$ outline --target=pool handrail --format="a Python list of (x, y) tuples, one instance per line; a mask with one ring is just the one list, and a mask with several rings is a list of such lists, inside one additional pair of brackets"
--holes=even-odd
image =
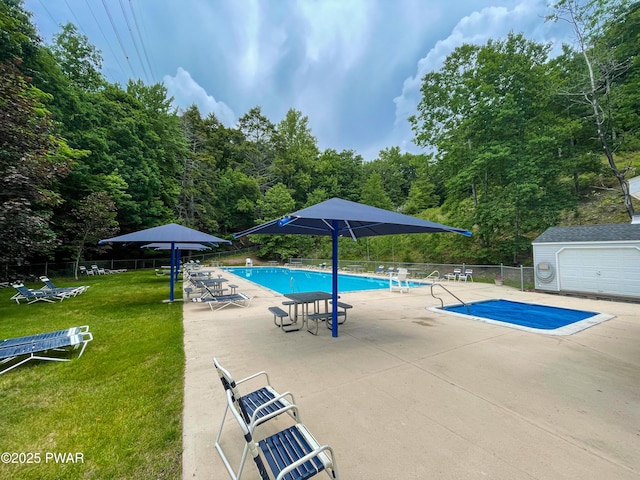
[[(463, 301), (457, 296), (443, 285), (439, 283), (432, 283), (430, 286), (430, 292), (432, 297), (438, 299), (441, 303), (441, 309), (444, 309), (444, 304), (443, 300), (439, 297), (435, 296), (433, 292), (433, 287), (435, 286), (439, 286), (441, 287), (452, 296), (459, 302), (466, 307), (468, 312), (469, 312), (469, 305), (465, 302)], [(424, 307), (427, 308), (428, 310), (428, 307)]]

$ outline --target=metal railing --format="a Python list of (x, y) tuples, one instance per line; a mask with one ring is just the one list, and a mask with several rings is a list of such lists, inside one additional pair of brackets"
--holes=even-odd
[(444, 308), (444, 304), (443, 299), (434, 295), (433, 288), (439, 286), (452, 296), (459, 302), (467, 308), (467, 312), (469, 312), (469, 305), (457, 296), (443, 285), (439, 283), (432, 283), (430, 286), (430, 292), (432, 297), (440, 301), (442, 310)]

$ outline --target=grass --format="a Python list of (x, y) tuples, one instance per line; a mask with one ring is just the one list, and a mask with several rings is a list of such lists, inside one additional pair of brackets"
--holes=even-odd
[[(0, 376), (0, 452), (39, 453), (39, 464), (33, 454), (31, 464), (0, 463), (0, 478), (23, 479), (181, 479), (183, 381), (185, 360), (183, 346), (182, 303), (161, 303), (169, 294), (168, 278), (155, 276), (153, 272), (138, 271), (119, 274), (84, 278), (80, 281), (53, 279), (57, 286), (85, 284), (92, 286), (83, 295), (52, 304), (39, 303), (19, 305), (9, 300), (14, 289), (0, 289), (0, 339), (89, 324), (94, 340), (87, 345), (83, 356), (70, 362), (30, 362)], [(78, 462), (57, 463), (46, 453), (73, 453)]]

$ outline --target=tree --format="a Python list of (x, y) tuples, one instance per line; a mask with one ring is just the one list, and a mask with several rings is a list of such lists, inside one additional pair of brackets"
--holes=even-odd
[(311, 190), (312, 180), (312, 167), (317, 158), (319, 153), (316, 139), (312, 134), (308, 124), (308, 118), (296, 110), (290, 109), (283, 120), (278, 124), (275, 137), (276, 155), (275, 159), (274, 172), (276, 180), (290, 189), (297, 206), (304, 204), (307, 194)]
[(379, 173), (375, 172), (369, 176), (363, 185), (361, 195), (361, 202), (368, 205), (389, 210), (393, 210), (393, 205), (391, 200), (384, 190), (382, 178)]
[(80, 34), (75, 26), (71, 22), (62, 26), (62, 31), (54, 36), (54, 43), (51, 49), (52, 52), (62, 70), (69, 80), (72, 85), (86, 91), (95, 91), (104, 86), (106, 82), (101, 72), (102, 64), (102, 59), (101, 52), (93, 46), (85, 35)]
[(327, 149), (322, 153), (314, 164), (313, 168), (314, 188), (323, 190), (330, 197), (337, 197), (353, 201), (358, 201), (362, 187), (363, 170), (362, 165), (363, 162), (362, 157), (352, 150), (344, 150), (341, 152), (331, 149)]
[(616, 113), (615, 85), (619, 76), (629, 68), (629, 64), (637, 53), (637, 38), (634, 40), (636, 49), (623, 59), (616, 58), (612, 49), (601, 40), (608, 28), (620, 21), (621, 15), (628, 13), (628, 2), (624, 0), (590, 0), (585, 3), (577, 0), (561, 0), (555, 6), (555, 11), (548, 19), (554, 21), (562, 20), (568, 22), (574, 32), (577, 50), (584, 63), (585, 73), (584, 80), (573, 87), (572, 97), (579, 102), (585, 102), (590, 109), (597, 137), (612, 173), (619, 183), (625, 208), (630, 218), (634, 216), (634, 208), (627, 178), (628, 171), (620, 168), (617, 163), (615, 153), (619, 145), (619, 134), (616, 130)]
[(260, 189), (263, 193), (274, 184), (274, 165), (275, 151), (274, 138), (276, 131), (275, 125), (269, 119), (263, 115), (259, 106), (256, 106), (240, 118), (238, 124), (239, 131), (244, 135), (245, 141), (243, 148), (243, 154), (246, 159), (246, 173), (255, 177), (258, 181)]
[(100, 239), (108, 238), (117, 234), (119, 230), (116, 218), (116, 207), (115, 203), (106, 192), (97, 192), (89, 195), (82, 201), (77, 209), (71, 210), (72, 218), (76, 221), (70, 226), (70, 242), (75, 248), (74, 256), (75, 260), (74, 276), (77, 280), (79, 263), (85, 252), (101, 253), (106, 251), (112, 246), (97, 244)]
[(558, 155), (559, 149), (567, 143), (569, 133), (565, 127), (565, 117), (555, 109), (554, 96), (559, 77), (547, 60), (550, 46), (528, 41), (521, 35), (510, 34), (504, 41), (490, 41), (485, 45), (462, 45), (447, 57), (441, 70), (425, 75), (421, 89), (422, 95), (417, 114), (411, 120), (417, 143), (421, 146), (436, 148), (436, 164), (442, 178), (446, 178), (446, 195), (449, 208), (470, 198), (474, 209), (473, 222), (468, 228), (478, 225), (476, 240), (493, 256), (488, 261), (505, 261), (510, 253), (511, 262), (517, 263), (519, 255), (529, 251), (531, 238), (557, 220), (562, 209), (571, 207), (574, 201), (563, 178), (570, 170), (566, 158)]
[[(312, 237), (305, 235), (255, 235), (255, 239), (260, 242), (261, 246), (259, 251), (259, 255), (264, 258), (277, 258), (284, 260), (290, 257), (297, 256), (311, 251), (313, 245), (313, 241)], [(295, 211), (295, 202), (288, 188), (284, 184), (280, 183), (267, 190), (262, 198), (258, 200), (257, 205), (260, 217), (255, 224), (260, 224), (274, 219)]]
[(29, 84), (13, 65), (0, 62), (0, 159), (0, 263), (14, 262), (19, 263), (40, 254), (50, 254), (56, 243), (56, 236), (50, 227), (51, 209), (64, 200), (52, 188), (57, 181), (68, 173), (73, 152), (62, 139), (54, 134), (55, 129), (50, 112), (43, 107), (42, 101), (48, 96)]

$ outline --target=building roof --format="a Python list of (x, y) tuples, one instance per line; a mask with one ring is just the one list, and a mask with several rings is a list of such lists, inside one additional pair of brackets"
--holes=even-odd
[(570, 242), (629, 241), (640, 240), (640, 224), (635, 224), (626, 223), (622, 224), (587, 225), (581, 226), (551, 227), (533, 241), (534, 244), (545, 243)]

